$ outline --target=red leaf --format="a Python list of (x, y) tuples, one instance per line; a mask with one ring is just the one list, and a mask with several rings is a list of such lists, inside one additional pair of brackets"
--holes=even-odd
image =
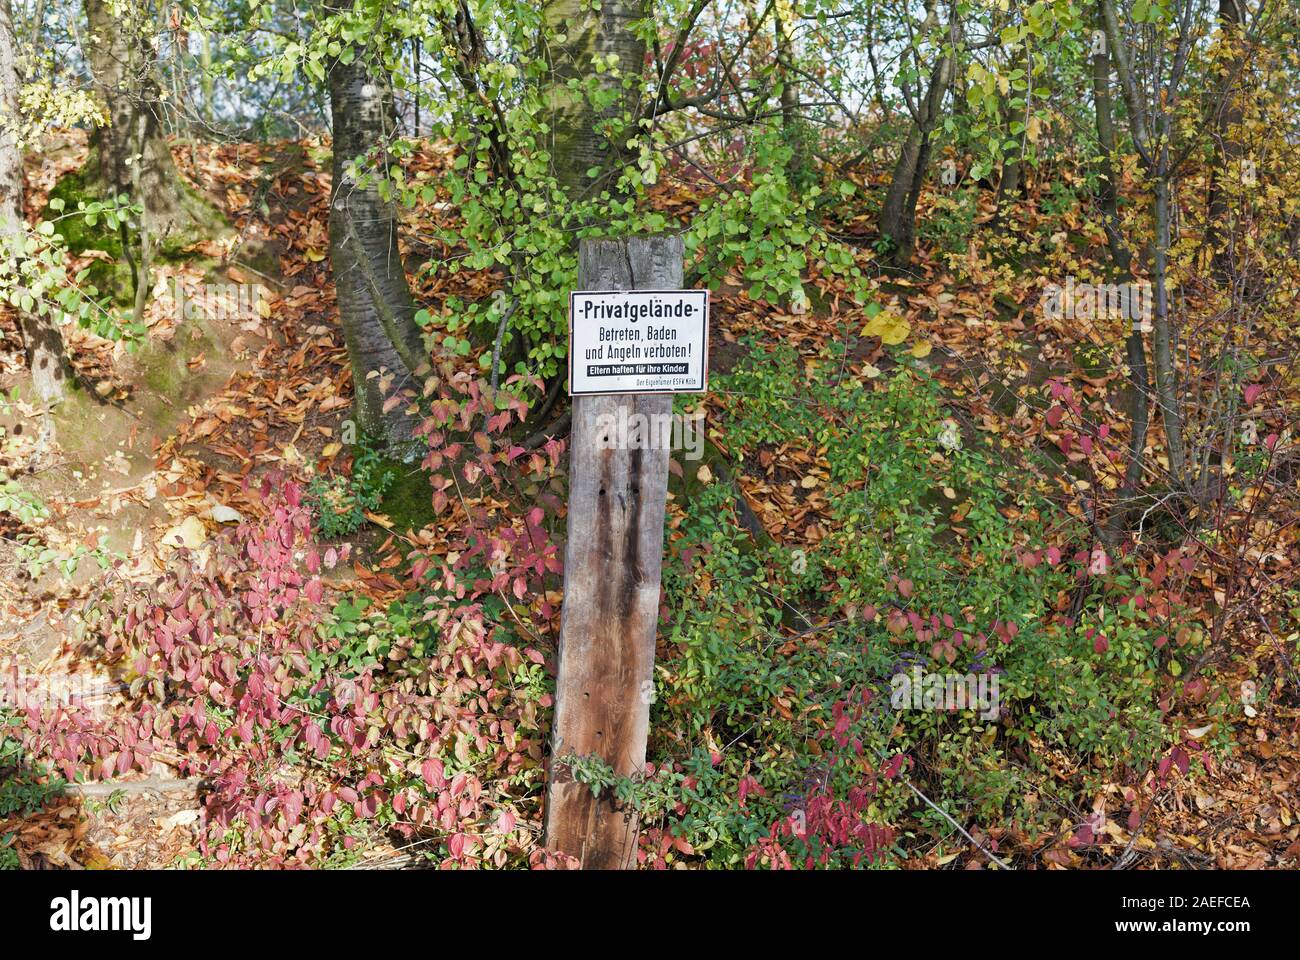
[(423, 778), (428, 788), (432, 790), (440, 790), (447, 784), (444, 775), (444, 768), (441, 760), (434, 758), (424, 760), (421, 770)]
[(751, 793), (761, 796), (766, 796), (766, 791), (753, 776), (746, 776), (739, 781), (738, 788), (738, 797), (741, 807), (745, 806), (746, 797)]
[(460, 833), (456, 833), (449, 838), (448, 845), (449, 852), (453, 858), (458, 859), (463, 855), (466, 842), (466, 838), (464, 834)]
[(378, 811), (379, 803), (378, 796), (372, 795), (360, 800), (353, 804), (353, 809), (356, 816), (362, 819), (368, 819), (374, 817)]
[(1111, 562), (1108, 555), (1102, 546), (1098, 545), (1093, 548), (1090, 557), (1088, 574), (1095, 576), (1101, 576), (1106, 574), (1109, 569)]

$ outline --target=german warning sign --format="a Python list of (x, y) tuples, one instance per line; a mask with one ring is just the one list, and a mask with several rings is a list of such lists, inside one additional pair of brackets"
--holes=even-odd
[(573, 395), (637, 393), (701, 393), (706, 390), (709, 298), (707, 290), (635, 290), (627, 291), (574, 291), (570, 298), (569, 394)]

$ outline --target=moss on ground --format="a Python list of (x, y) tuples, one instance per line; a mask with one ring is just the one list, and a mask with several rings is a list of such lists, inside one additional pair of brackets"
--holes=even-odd
[[(194, 327), (169, 342), (147, 340), (130, 358), (130, 380), (139, 386), (123, 404), (106, 402), (76, 382), (70, 383), (65, 399), (55, 407), (54, 414), (59, 441), (73, 462), (90, 462), (112, 452), (120, 441), (136, 430), (146, 439), (162, 439), (174, 431), (187, 407), (220, 386), (228, 376), (231, 366), (218, 341), (211, 332)], [(198, 370), (192, 370), (188, 363), (202, 354), (207, 360)]]
[[(71, 254), (82, 255), (89, 251), (101, 251), (108, 259), (95, 258), (90, 265), (87, 282), (93, 285), (100, 296), (110, 296), (117, 304), (128, 305), (133, 301), (131, 269), (123, 250), (121, 232), (108, 226), (101, 217), (92, 225), (79, 212), (81, 203), (87, 205), (107, 199), (106, 192), (95, 173), (97, 162), (93, 151), (82, 167), (65, 174), (55, 185), (39, 218), (52, 221)], [(185, 228), (168, 234), (154, 253), (154, 263), (194, 263), (195, 254), (185, 252), (185, 248), (204, 239), (218, 239), (232, 233), (232, 227), (220, 211), (183, 181), (178, 181), (183, 206), (191, 217)], [(62, 200), (64, 209), (56, 211), (49, 205), (52, 200)], [(128, 243), (138, 244), (138, 236), (128, 231)]]
[(419, 530), (436, 519), (432, 504), (432, 490), (429, 473), (420, 467), (418, 463), (407, 463), (397, 459), (381, 457), (379, 465), (379, 477), (390, 477), (381, 502), (380, 512), (393, 521), (393, 531), (401, 533)]

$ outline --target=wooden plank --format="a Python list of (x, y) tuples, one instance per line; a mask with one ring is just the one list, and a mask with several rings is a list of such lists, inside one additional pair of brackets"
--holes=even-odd
[[(590, 787), (575, 781), (560, 757), (598, 755), (623, 776), (644, 771), (660, 588), (669, 449), (617, 449), (600, 426), (634, 414), (672, 416), (672, 395), (614, 395), (573, 398), (570, 449), (570, 480), (565, 575), (551, 767), (546, 808), (546, 846), (578, 858), (584, 868), (617, 869), (634, 867), (639, 826), (634, 815), (618, 808), (609, 796), (593, 797)], [(677, 289), (682, 284), (684, 247), (680, 237), (582, 241), (579, 254), (579, 289)]]

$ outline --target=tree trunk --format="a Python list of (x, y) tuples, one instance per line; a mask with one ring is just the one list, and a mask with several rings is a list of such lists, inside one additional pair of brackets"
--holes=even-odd
[[(1117, 282), (1128, 283), (1132, 281), (1132, 254), (1123, 236), (1118, 215), (1117, 192), (1113, 160), (1116, 153), (1116, 143), (1110, 82), (1111, 69), (1108, 53), (1104, 42), (1092, 58), (1092, 76), (1096, 124), (1100, 151), (1098, 201)], [(1149, 408), (1150, 376), (1141, 321), (1135, 319), (1125, 340), (1129, 374), (1131, 435), (1128, 461), (1117, 507), (1108, 519), (1107, 530), (1112, 538), (1117, 537), (1126, 524), (1129, 513), (1128, 504), (1140, 486), (1145, 465), (1145, 448), (1149, 426)], [(1099, 8), (1098, 13), (1100, 28), (1104, 32), (1104, 18)]]
[(202, 101), (200, 115), (204, 124), (209, 128), (205, 133), (212, 134), (215, 123), (215, 89), (213, 55), (213, 32), (206, 30), (200, 35), (201, 41), (200, 61)]
[[(1130, 63), (1132, 58), (1126, 47), (1114, 0), (1098, 0), (1099, 11), (1104, 22), (1109, 54), (1113, 55), (1127, 107), (1133, 142), (1141, 157), (1148, 176), (1155, 183), (1151, 214), (1154, 236), (1151, 246), (1151, 277), (1155, 301), (1153, 352), (1157, 400), (1165, 429), (1170, 472), (1176, 486), (1183, 481), (1185, 458), (1182, 411), (1178, 396), (1177, 369), (1173, 354), (1167, 279), (1168, 255), (1171, 240), (1170, 199), (1172, 172), (1170, 165), (1169, 140), (1172, 118), (1165, 108), (1170, 91), (1160, 89), (1151, 108), (1159, 111), (1155, 119), (1149, 123), (1147, 105), (1143, 100)], [(1180, 42), (1179, 57), (1187, 52), (1182, 46), (1189, 41), (1184, 37)]]
[(776, 47), (781, 84), (780, 104), (783, 136), (793, 151), (787, 168), (787, 178), (791, 184), (800, 190), (810, 179), (808, 142), (809, 132), (799, 112), (799, 97), (794, 66), (794, 52), (788, 27), (784, 21), (780, 4), (774, 11)]
[(939, 109), (951, 79), (953, 64), (953, 55), (942, 56), (932, 73), (927, 95), (918, 104), (908, 136), (900, 152), (881, 212), (879, 228), (881, 235), (892, 241), (891, 259), (896, 266), (906, 265), (911, 259), (915, 244), (915, 225), (916, 209), (930, 152), (930, 138), (938, 119)]
[[(395, 390), (410, 390), (411, 375), (427, 367), (427, 354), (414, 318), (415, 311), (397, 241), (397, 223), (392, 203), (382, 198), (376, 181), (386, 172), (387, 158), (381, 147), (395, 130), (396, 118), (389, 78), (357, 57), (347, 64), (335, 59), (327, 73), (333, 125), (333, 186), (329, 218), (330, 252), (340, 318), (354, 379), (354, 413), (362, 432), (385, 443), (398, 444), (411, 438), (418, 420), (408, 412), (410, 400), (391, 401)], [(355, 159), (362, 168), (378, 166), (380, 175), (362, 185), (349, 169)], [(366, 164), (361, 158), (380, 145), (378, 163)]]
[(1177, 371), (1173, 355), (1167, 278), (1168, 256), (1171, 239), (1170, 185), (1168, 175), (1162, 170), (1167, 162), (1167, 147), (1161, 146), (1161, 171), (1156, 181), (1153, 214), (1155, 237), (1152, 261), (1152, 281), (1155, 299), (1155, 313), (1153, 341), (1157, 398), (1166, 432), (1170, 472), (1176, 485), (1184, 479), (1185, 456), (1182, 409), (1178, 394)]
[(1024, 147), (1027, 131), (1023, 130), (1018, 138), (1012, 133), (1011, 123), (1018, 119), (1023, 126), (1027, 127), (1030, 120), (1031, 99), (1033, 87), (1033, 65), (1030, 50), (1026, 47), (1020, 64), (1025, 73), (1026, 89), (1024, 93), (1025, 103), (1020, 116), (1009, 120), (1005, 139), (1016, 139), (1018, 147), (1014, 154), (1003, 158), (995, 204), (995, 222), (1000, 222), (1006, 206), (1014, 202), (1016, 197), (1022, 193)]
[[(1222, 185), (1225, 179), (1240, 177), (1241, 173), (1236, 168), (1243, 154), (1242, 144), (1236, 139), (1244, 114), (1240, 101), (1237, 86), (1234, 82), (1227, 87), (1216, 115), (1216, 143), (1218, 163), (1210, 172), (1205, 245), (1212, 253), (1212, 269), (1221, 280), (1231, 275), (1232, 252), (1224, 244), (1230, 231), (1228, 225), (1230, 218), (1229, 197)], [(1219, 0), (1219, 23), (1226, 43), (1234, 44), (1240, 40), (1240, 28), (1243, 21), (1242, 0)]]
[[(646, 0), (604, 0), (596, 5), (584, 0), (548, 0), (541, 11), (547, 37), (564, 34), (564, 43), (547, 43), (544, 53), (549, 73), (543, 101), (551, 131), (551, 169), (568, 203), (598, 201), (604, 192), (616, 200), (622, 196), (617, 184), (629, 155), (627, 142), (641, 132), (630, 124), (635, 122), (639, 105), (639, 86), (621, 87), (625, 76), (642, 77), (646, 58), (646, 46), (631, 25), (647, 16)], [(573, 79), (585, 84), (595, 77), (603, 92), (617, 91), (611, 103), (601, 111), (594, 108), (584, 89), (570, 90), (567, 84)], [(596, 72), (593, 61), (596, 57), (617, 59), (615, 69)], [(519, 340), (518, 346), (522, 351), (527, 345)], [(556, 374), (557, 380), (566, 376), (562, 371)], [(547, 391), (558, 384), (552, 379)]]
[(1109, 56), (1104, 45), (1093, 57), (1093, 86), (1096, 124), (1101, 157), (1099, 163), (1100, 181), (1098, 191), (1098, 201), (1102, 211), (1104, 228), (1111, 258), (1118, 275), (1125, 280), (1131, 279), (1132, 255), (1125, 242), (1120, 227), (1117, 204), (1117, 188), (1113, 163), (1116, 147), (1112, 99), (1110, 91), (1110, 67)]
[(144, 227), (158, 241), (170, 232), (183, 232), (207, 219), (196, 208), (200, 202), (185, 192), (164, 134), (162, 93), (153, 69), (155, 54), (150, 41), (148, 17), (137, 8), (127, 6), (125, 14), (111, 9), (108, 0), (84, 0), (89, 29), (83, 46), (96, 88), (108, 107), (110, 125), (97, 129), (91, 138), (98, 162), (97, 174), (103, 188), (113, 197), (124, 193), (144, 206)]
[(922, 135), (918, 125), (914, 122), (902, 147), (895, 165), (880, 217), (879, 233), (892, 242), (891, 255), (895, 263), (905, 263), (909, 260), (914, 243), (914, 228), (915, 208), (908, 209), (907, 203), (918, 168), (921, 149)]
[[(18, 318), (23, 337), (35, 395), (45, 411), (45, 438), (51, 437), (52, 423), (49, 417), (50, 408), (63, 398), (69, 372), (60, 331), (51, 311), (43, 313), (18, 309)], [(4, 249), (0, 269), (12, 273), (14, 285), (21, 286), (20, 265), (26, 233), (23, 221), (24, 205), (24, 182), (21, 150), (13, 132), (0, 129), (0, 244)], [(0, 0), (0, 116), (19, 117), (19, 80), (10, 0)]]
[[(566, 83), (575, 78), (582, 82), (599, 75), (602, 85), (621, 84), (623, 75), (641, 76), (646, 56), (645, 43), (637, 36), (631, 24), (646, 17), (643, 0), (604, 0), (594, 8), (584, 0), (553, 0), (542, 10), (547, 31), (566, 34), (566, 42), (548, 49), (550, 77), (546, 99), (553, 139), (551, 154), (555, 176), (571, 201), (596, 199), (603, 190), (614, 194), (626, 148), (625, 143), (635, 131), (623, 127), (623, 114), (634, 117), (638, 96), (636, 85), (616, 97), (610, 106), (598, 112), (582, 91), (569, 90)], [(597, 75), (593, 67), (593, 57), (616, 56), (619, 78), (607, 71)], [(598, 172), (594, 177), (587, 174), (594, 167)]]
[(1020, 156), (1004, 158), (1000, 174), (997, 197), (997, 205), (1000, 211), (1005, 204), (1012, 201), (1020, 193), (1021, 173), (1022, 165)]

